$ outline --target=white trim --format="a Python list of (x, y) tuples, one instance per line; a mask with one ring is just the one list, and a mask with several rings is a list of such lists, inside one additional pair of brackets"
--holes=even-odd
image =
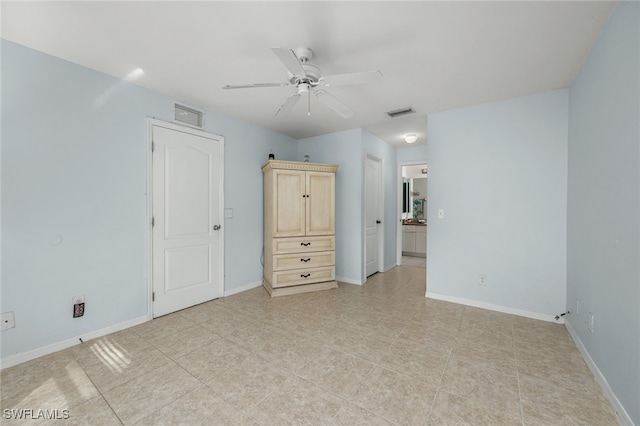
[(152, 226), (153, 203), (152, 195), (152, 148), (153, 136), (152, 127), (157, 120), (147, 117), (147, 136), (146, 159), (147, 169), (146, 196), (147, 203), (146, 208), (146, 252), (146, 268), (147, 290), (146, 314), (149, 321), (153, 319), (152, 305), (153, 283), (152, 279), (153, 263), (152, 251), (153, 247)]
[(362, 285), (365, 284), (361, 281), (356, 280), (348, 278), (342, 277), (335, 277), (336, 281), (341, 282), (357, 285)]
[(569, 322), (565, 322), (565, 326), (581, 354), (585, 362), (593, 374), (596, 381), (600, 386), (604, 395), (608, 400), (610, 404), (610, 407), (616, 416), (619, 423), (625, 426), (633, 426), (634, 424), (628, 413), (626, 411), (609, 385), (605, 377), (599, 369), (586, 348), (575, 331), (574, 331)]
[(564, 325), (565, 321), (563, 317), (555, 321), (555, 315), (539, 313), (501, 306), (478, 301), (474, 300), (445, 295), (430, 292), (426, 291), (425, 297), (464, 305), (484, 309), (520, 316), (528, 318), (550, 322)]
[(52, 344), (14, 355), (2, 359), (0, 369), (5, 369), (43, 356), (66, 349), (73, 346), (80, 344), (80, 340), (87, 341), (138, 325), (148, 321), (146, 314), (132, 319), (97, 330), (91, 331), (87, 333), (63, 340)]
[[(148, 289), (147, 302), (147, 316), (149, 320), (153, 319), (153, 302), (152, 298), (153, 292), (153, 249), (152, 226), (151, 226), (153, 211), (152, 186), (153, 177), (152, 164), (152, 149), (153, 127), (156, 126), (176, 131), (187, 133), (201, 137), (216, 140), (220, 142), (220, 161), (219, 214), (220, 222), (223, 226), (220, 230), (220, 239), (219, 262), (220, 266), (219, 275), (219, 294), (222, 298), (225, 293), (224, 256), (225, 234), (226, 225), (224, 222), (224, 152), (225, 140), (223, 136), (208, 132), (203, 129), (196, 128), (179, 122), (168, 122), (149, 117), (147, 119), (147, 183), (146, 187), (147, 193), (147, 245), (146, 249), (147, 253), (147, 285)], [(192, 108), (185, 104), (181, 103), (179, 104)]]
[(257, 281), (259, 282), (255, 282), (244, 285), (239, 287), (224, 291), (224, 296), (222, 297), (227, 297), (235, 294), (250, 290), (261, 286), (262, 285), (262, 281)]

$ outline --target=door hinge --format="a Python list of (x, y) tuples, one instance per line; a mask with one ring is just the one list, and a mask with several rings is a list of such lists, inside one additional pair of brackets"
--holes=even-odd
[(155, 223), (155, 219), (153, 216), (151, 222), (152, 227), (154, 227)]
[(155, 143), (153, 140), (151, 146), (151, 151), (154, 152), (155, 148)]
[(155, 292), (152, 292), (152, 301), (155, 301)]

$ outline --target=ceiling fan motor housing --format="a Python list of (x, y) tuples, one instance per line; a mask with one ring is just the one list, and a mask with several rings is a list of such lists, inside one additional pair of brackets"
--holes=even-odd
[(302, 67), (307, 75), (305, 76), (294, 75), (289, 72), (289, 82), (296, 85), (302, 83), (314, 84), (318, 82), (318, 81), (321, 76), (321, 72), (319, 68), (313, 65), (306, 63), (301, 63)]

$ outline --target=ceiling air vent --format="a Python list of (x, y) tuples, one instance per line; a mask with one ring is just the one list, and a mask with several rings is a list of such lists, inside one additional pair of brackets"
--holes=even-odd
[(174, 106), (174, 120), (178, 122), (186, 124), (193, 127), (202, 128), (204, 127), (204, 112), (181, 104), (175, 103)]
[(392, 118), (393, 118), (404, 115), (411, 114), (417, 112), (411, 107), (407, 107), (405, 108), (399, 109), (386, 112), (386, 114)]

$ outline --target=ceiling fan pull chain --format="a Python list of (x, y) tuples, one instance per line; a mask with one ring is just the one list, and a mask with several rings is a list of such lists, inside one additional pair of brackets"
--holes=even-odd
[(309, 89), (308, 96), (308, 116), (310, 116), (310, 102), (311, 96), (311, 92)]

